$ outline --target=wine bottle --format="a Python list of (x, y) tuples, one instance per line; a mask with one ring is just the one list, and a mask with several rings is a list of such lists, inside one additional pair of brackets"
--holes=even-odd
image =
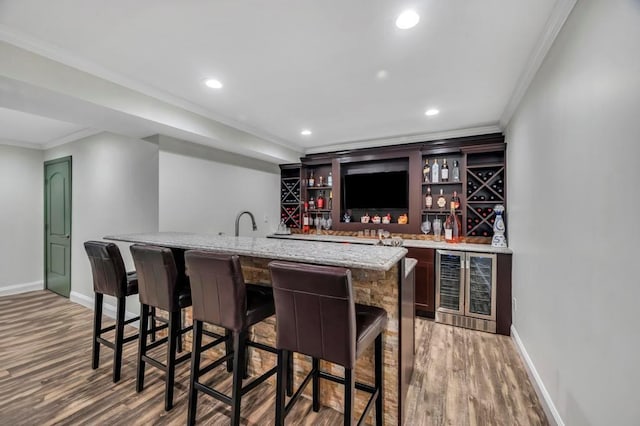
[(440, 168), (438, 164), (437, 159), (434, 159), (434, 163), (431, 167), (431, 182), (434, 183), (438, 183), (440, 178)]
[(426, 159), (425, 162), (425, 164), (423, 168), (423, 182), (428, 183), (430, 182), (430, 174), (431, 172), (428, 159)]
[(304, 234), (309, 233), (310, 227), (310, 219), (308, 211), (308, 204), (306, 201), (304, 204), (303, 222), (303, 226), (302, 231)]
[(308, 180), (308, 185), (309, 187), (313, 187), (315, 185), (315, 181), (314, 174), (313, 170), (311, 170)]
[(325, 205), (325, 200), (323, 195), (323, 191), (320, 191), (320, 192), (316, 201), (316, 207), (319, 209), (323, 209)]
[(449, 178), (449, 169), (446, 158), (443, 159), (443, 164), (441, 170), (441, 177), (443, 182), (448, 182)]
[(444, 209), (446, 205), (446, 200), (443, 193), (443, 189), (440, 189), (440, 193), (438, 198), (437, 201), (437, 205), (440, 209)]
[(452, 176), (452, 180), (455, 182), (460, 182), (460, 175), (459, 164), (457, 160), (454, 160), (453, 165)]
[(433, 198), (431, 192), (431, 188), (429, 185), (427, 188), (427, 193), (425, 197), (425, 205), (426, 209), (431, 209), (433, 205)]
[(461, 241), (461, 224), (459, 218), (456, 216), (455, 211), (454, 202), (450, 202), (450, 212), (446, 219), (444, 226), (445, 234), (445, 241), (451, 243), (457, 243)]
[(457, 191), (454, 191), (453, 194), (451, 201), (455, 206), (455, 209), (459, 209), (460, 207), (460, 199), (457, 194)]

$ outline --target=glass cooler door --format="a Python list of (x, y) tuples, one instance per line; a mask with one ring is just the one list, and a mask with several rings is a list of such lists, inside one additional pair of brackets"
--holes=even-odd
[(495, 304), (496, 294), (496, 258), (495, 254), (467, 253), (468, 258), (466, 271), (466, 275), (465, 314), (468, 316), (495, 321), (496, 315), (496, 308)]
[(463, 273), (465, 254), (461, 252), (437, 250), (436, 273), (436, 309), (439, 311), (458, 314), (464, 314), (464, 298), (463, 285), (464, 275)]

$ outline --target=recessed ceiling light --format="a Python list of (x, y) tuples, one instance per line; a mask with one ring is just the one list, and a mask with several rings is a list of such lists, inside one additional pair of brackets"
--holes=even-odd
[(222, 83), (219, 81), (215, 79), (208, 79), (205, 81), (205, 85), (211, 88), (215, 89), (219, 89), (223, 87)]
[(426, 116), (433, 116), (438, 115), (440, 111), (437, 109), (431, 108), (433, 109), (428, 109), (425, 113)]
[(305, 129), (300, 132), (302, 136), (308, 136), (312, 134), (311, 130)]
[(388, 71), (384, 70), (379, 70), (376, 74), (377, 79), (382, 80), (384, 80), (388, 78)]
[(401, 13), (398, 17), (396, 21), (396, 26), (401, 29), (409, 29), (415, 26), (419, 21), (420, 17), (414, 10), (408, 10)]

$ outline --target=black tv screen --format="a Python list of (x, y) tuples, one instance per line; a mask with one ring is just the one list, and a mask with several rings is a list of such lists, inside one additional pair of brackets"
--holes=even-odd
[(392, 172), (385, 172), (358, 174), (345, 175), (343, 183), (344, 205), (344, 209), (404, 209), (408, 208), (408, 173), (405, 171), (394, 171)]

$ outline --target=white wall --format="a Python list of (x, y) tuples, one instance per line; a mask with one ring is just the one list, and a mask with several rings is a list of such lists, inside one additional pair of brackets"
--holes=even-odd
[(43, 166), (43, 153), (39, 150), (4, 145), (0, 144), (0, 272), (0, 295), (4, 295), (43, 288)]
[[(87, 240), (100, 239), (107, 235), (141, 232), (156, 232), (158, 228), (158, 145), (152, 142), (134, 139), (109, 133), (102, 133), (48, 150), (45, 154), (46, 160), (72, 155), (72, 299), (93, 298), (93, 286), (90, 266), (83, 244)], [(134, 270), (133, 264), (127, 244), (119, 244), (127, 269)], [(127, 307), (129, 312), (138, 312), (137, 298), (132, 298)]]
[(513, 294), (517, 299), (514, 326), (562, 421), (568, 425), (640, 425), (638, 386), (640, 382), (640, 323), (637, 318), (640, 301), (640, 275), (638, 267), (640, 170), (639, 166), (640, 110), (640, 0), (579, 0), (519, 107), (507, 130), (509, 183), (508, 227), (510, 244), (514, 251)]
[(245, 214), (240, 221), (240, 236), (263, 236), (276, 230), (279, 220), (279, 170), (278, 166), (261, 161), (186, 142), (159, 135), (160, 156), (159, 169), (159, 231), (178, 231), (233, 235), (236, 214), (247, 209), (255, 215), (258, 231), (252, 231), (250, 218)]

